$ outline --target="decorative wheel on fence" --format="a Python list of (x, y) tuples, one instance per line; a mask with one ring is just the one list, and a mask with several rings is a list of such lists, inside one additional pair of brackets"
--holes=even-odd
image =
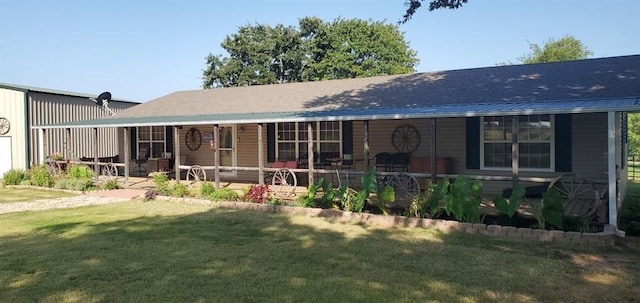
[(557, 189), (564, 201), (564, 213), (568, 215), (575, 215), (583, 218), (587, 218), (594, 215), (600, 202), (600, 196), (592, 181), (589, 180), (576, 174), (564, 174), (555, 178), (550, 184), (548, 189)]
[(395, 192), (396, 202), (390, 205), (395, 208), (407, 208), (411, 203), (414, 197), (420, 193), (420, 188), (418, 180), (414, 177), (408, 174), (402, 173), (403, 174), (395, 175), (391, 176), (387, 184), (393, 187)]
[(118, 174), (118, 170), (116, 166), (112, 163), (107, 163), (109, 164), (104, 165), (102, 169), (102, 175), (106, 181), (117, 180)]
[(196, 185), (200, 186), (200, 183), (206, 180), (206, 173), (204, 169), (198, 165), (193, 165), (188, 169), (187, 176), (186, 176), (189, 186)]
[(293, 195), (294, 192), (297, 185), (297, 178), (294, 172), (288, 169), (284, 168), (276, 171), (272, 178), (272, 186), (274, 195), (281, 197), (285, 197)]

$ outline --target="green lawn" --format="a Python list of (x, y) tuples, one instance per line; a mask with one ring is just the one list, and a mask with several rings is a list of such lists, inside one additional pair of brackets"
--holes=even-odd
[(51, 199), (63, 197), (68, 197), (75, 196), (75, 194), (60, 191), (46, 190), (42, 190), (27, 188), (8, 188), (0, 186), (0, 203), (23, 202), (27, 201), (31, 201), (41, 199)]
[(152, 201), (126, 203), (42, 212), (0, 215), (0, 301), (7, 302), (425, 302), (629, 302), (640, 299), (640, 253), (620, 248), (595, 250), (562, 247), (539, 243), (456, 233), (448, 234), (422, 229), (381, 229), (352, 224), (333, 223), (327, 219), (248, 211), (209, 208), (205, 206)]

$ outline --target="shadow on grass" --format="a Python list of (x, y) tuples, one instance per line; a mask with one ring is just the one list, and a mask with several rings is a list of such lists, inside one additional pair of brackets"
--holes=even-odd
[[(352, 224), (333, 223), (325, 219), (249, 211), (213, 209), (205, 212), (175, 216), (140, 216), (131, 219), (103, 222), (76, 216), (69, 222), (49, 224), (35, 228), (32, 233), (2, 237), (0, 243), (0, 293), (8, 301), (158, 302), (344, 302), (487, 301), (521, 302), (562, 301), (598, 302), (614, 298), (618, 301), (639, 297), (638, 290), (628, 286), (637, 283), (638, 276), (624, 270), (595, 272), (605, 278), (590, 279), (585, 276), (585, 269), (573, 261), (570, 252), (539, 244), (501, 240), (483, 236), (412, 229), (375, 229)], [(64, 212), (55, 212), (51, 216), (64, 216)]]

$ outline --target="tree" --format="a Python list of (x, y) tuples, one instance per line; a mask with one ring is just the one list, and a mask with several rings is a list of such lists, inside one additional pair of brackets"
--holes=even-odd
[(628, 130), (627, 129), (628, 137), (628, 150), (629, 154), (640, 155), (640, 113), (628, 113), (628, 120), (627, 124)]
[(307, 17), (299, 20), (299, 28), (287, 27), (280, 24), (273, 27), (261, 24), (241, 26), (237, 33), (227, 36), (220, 45), (229, 53), (229, 57), (210, 54), (206, 57), (206, 67), (203, 73), (203, 87), (208, 88), (282, 83), (409, 73), (414, 71), (414, 67), (418, 62), (416, 51), (411, 50), (397, 26), (355, 19), (350, 20), (338, 19), (328, 24), (315, 17)]
[[(582, 42), (571, 35), (567, 35), (559, 40), (549, 39), (542, 48), (537, 43), (529, 43), (529, 47), (532, 52), (516, 59), (523, 64), (528, 64), (554, 62), (577, 60), (589, 58), (594, 53), (586, 47)], [(515, 63), (509, 61), (507, 62), (498, 63), (497, 65), (511, 65)]]
[[(445, 8), (452, 9), (457, 9), (464, 5), (463, 4), (467, 3), (467, 0), (434, 0), (429, 2), (429, 11)], [(400, 22), (401, 23), (405, 23), (410, 20), (415, 13), (422, 5), (423, 0), (410, 0), (407, 2), (405, 2), (407, 9), (405, 14)]]

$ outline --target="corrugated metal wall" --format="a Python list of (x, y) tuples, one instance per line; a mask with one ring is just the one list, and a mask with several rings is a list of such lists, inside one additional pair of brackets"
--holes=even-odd
[(10, 124), (10, 131), (2, 137), (11, 137), (11, 151), (12, 159), (11, 161), (13, 169), (27, 169), (26, 148), (26, 132), (25, 127), (26, 123), (25, 106), (25, 93), (20, 91), (0, 88), (0, 117), (3, 117), (9, 120)]
[[(31, 126), (44, 125), (100, 118), (110, 116), (108, 112), (87, 98), (50, 94), (45, 93), (29, 92), (29, 117)], [(93, 129), (71, 129), (70, 155), (65, 154), (67, 141), (65, 129), (48, 129), (44, 138), (45, 148), (44, 154), (45, 158), (54, 153), (62, 154), (67, 158), (93, 157)], [(116, 128), (98, 128), (98, 157), (108, 157), (117, 155), (119, 145)], [(30, 155), (32, 163), (38, 163), (38, 131), (32, 129), (30, 135), (31, 148)], [(131, 103), (112, 101), (108, 105), (114, 112), (118, 112), (136, 104)]]

